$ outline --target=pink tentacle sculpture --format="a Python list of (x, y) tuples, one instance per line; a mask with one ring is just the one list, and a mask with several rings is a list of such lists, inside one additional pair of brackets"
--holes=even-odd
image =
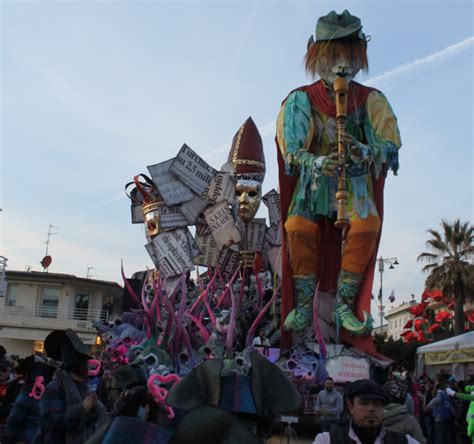
[(32, 390), (28, 395), (28, 396), (33, 398), (36, 400), (40, 400), (45, 390), (44, 382), (44, 378), (45, 377), (41, 376), (36, 377)]
[(180, 380), (179, 376), (175, 374), (171, 374), (164, 376), (157, 374), (153, 374), (148, 378), (147, 385), (148, 389), (154, 398), (157, 403), (162, 405), (165, 409), (168, 414), (168, 419), (171, 420), (174, 418), (174, 412), (172, 408), (166, 404), (166, 398), (168, 394), (168, 390), (160, 385), (165, 384), (173, 383), (173, 385)]

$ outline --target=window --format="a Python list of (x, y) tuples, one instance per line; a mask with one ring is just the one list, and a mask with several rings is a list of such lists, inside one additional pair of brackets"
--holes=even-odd
[(9, 306), (13, 306), (17, 305), (17, 297), (19, 293), (19, 286), (13, 285), (9, 285), (8, 287), (7, 294), (6, 303), (5, 305)]
[(90, 295), (85, 293), (76, 293), (75, 297), (74, 318), (75, 319), (86, 320), (88, 315), (88, 311), (89, 305)]
[(40, 303), (38, 315), (42, 317), (56, 318), (57, 316), (60, 293), (60, 291), (58, 288), (41, 288), (41, 294)]

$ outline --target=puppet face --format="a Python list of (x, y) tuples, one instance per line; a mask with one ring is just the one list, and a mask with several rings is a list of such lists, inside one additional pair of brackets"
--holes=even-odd
[(261, 184), (254, 180), (238, 180), (236, 184), (236, 193), (238, 204), (238, 213), (241, 220), (247, 223), (253, 220), (261, 203)]
[(158, 235), (160, 230), (160, 215), (158, 210), (154, 210), (149, 212), (145, 214), (145, 222), (147, 238), (152, 239)]
[(360, 68), (356, 67), (354, 62), (352, 62), (346, 58), (343, 54), (337, 54), (336, 49), (332, 53), (319, 58), (316, 64), (317, 73), (326, 83), (333, 84), (337, 77), (341, 76), (345, 77), (348, 83), (355, 77), (360, 70)]

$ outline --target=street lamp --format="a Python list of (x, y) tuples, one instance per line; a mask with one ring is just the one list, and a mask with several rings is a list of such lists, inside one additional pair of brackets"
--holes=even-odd
[(379, 303), (380, 327), (381, 333), (382, 335), (383, 325), (384, 310), (383, 301), (383, 275), (385, 264), (390, 264), (389, 269), (394, 269), (396, 265), (400, 265), (396, 257), (388, 258), (384, 258), (381, 256), (378, 260), (378, 265), (380, 276), (380, 289), (378, 297)]

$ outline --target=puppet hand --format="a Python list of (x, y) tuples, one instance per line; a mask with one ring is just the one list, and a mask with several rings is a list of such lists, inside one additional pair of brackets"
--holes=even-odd
[(338, 153), (333, 153), (328, 156), (321, 156), (316, 159), (315, 164), (315, 169), (321, 173), (326, 176), (332, 177), (336, 176), (337, 168), (342, 165), (338, 158)]

